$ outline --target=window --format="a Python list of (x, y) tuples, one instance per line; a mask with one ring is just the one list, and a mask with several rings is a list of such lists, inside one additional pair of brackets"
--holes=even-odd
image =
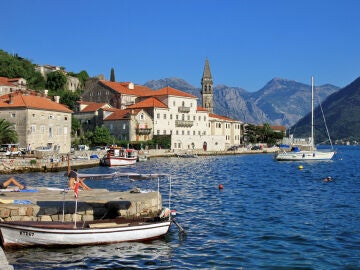
[(177, 129), (176, 131), (176, 135), (179, 135), (179, 131)]
[(176, 106), (176, 102), (174, 100), (173, 102), (173, 106)]
[(110, 124), (110, 125), (109, 129), (112, 130), (113, 130), (113, 124)]
[(36, 131), (36, 125), (31, 125), (30, 129), (31, 133), (35, 133)]
[(14, 113), (10, 113), (10, 115), (12, 118), (16, 117), (16, 114)]
[(190, 115), (188, 115), (187, 120), (190, 120)]
[(170, 114), (170, 120), (172, 120), (172, 114)]
[(62, 135), (62, 128), (61, 127), (57, 127), (57, 135)]
[(123, 128), (125, 131), (126, 127), (126, 123), (123, 123)]
[(166, 135), (166, 130), (163, 130), (163, 134)]
[(52, 138), (53, 136), (53, 131), (52, 127), (49, 127), (49, 138)]
[(160, 119), (160, 113), (157, 113), (157, 118)]
[(45, 130), (45, 126), (43, 125), (41, 125), (40, 128), (40, 134), (44, 134)]
[(165, 114), (163, 115), (164, 119), (167, 119), (167, 115)]
[(64, 119), (66, 122), (68, 119), (68, 117), (65, 116)]
[(142, 113), (140, 116), (140, 120), (144, 120), (145, 118), (144, 114)]
[(68, 128), (66, 127), (64, 127), (63, 131), (64, 129), (64, 135), (67, 135), (68, 133)]
[(190, 130), (188, 130), (187, 133), (187, 135), (190, 135)]
[(157, 130), (157, 135), (160, 135), (160, 130)]
[(49, 115), (48, 118), (49, 119), (54, 119), (54, 116), (53, 115)]
[(185, 135), (185, 131), (183, 129), (182, 131), (182, 135)]

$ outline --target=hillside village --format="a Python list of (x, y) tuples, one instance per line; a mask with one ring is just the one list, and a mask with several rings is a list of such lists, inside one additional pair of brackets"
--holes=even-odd
[[(213, 151), (221, 151), (243, 143), (242, 122), (237, 120), (222, 116), (213, 113), (213, 82), (208, 60), (206, 60), (202, 78), (202, 104), (198, 105), (198, 97), (171, 87), (166, 87), (156, 90), (129, 82), (118, 82), (108, 81), (101, 78), (91, 78), (87, 80), (80, 99), (73, 111), (66, 106), (59, 103), (59, 97), (49, 98), (47, 91), (37, 92), (28, 89), (24, 78), (12, 79), (0, 77), (0, 117), (14, 124), (15, 129), (18, 134), (19, 144), (22, 148), (30, 145), (32, 149), (41, 148), (56, 148), (61, 154), (70, 152), (72, 140), (71, 135), (71, 115), (81, 122), (80, 134), (99, 126), (107, 127), (117, 139), (138, 142), (150, 140), (157, 135), (170, 136), (171, 150), (194, 150), (199, 149)], [(57, 67), (49, 66), (43, 67), (37, 66), (40, 72), (52, 72)], [(78, 87), (78, 82), (72, 78), (69, 86)]]

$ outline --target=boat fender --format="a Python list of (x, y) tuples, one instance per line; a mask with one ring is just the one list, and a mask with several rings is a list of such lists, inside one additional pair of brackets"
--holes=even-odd
[(161, 212), (160, 213), (159, 217), (162, 218), (168, 217), (169, 216), (171, 212), (169, 208), (163, 208)]

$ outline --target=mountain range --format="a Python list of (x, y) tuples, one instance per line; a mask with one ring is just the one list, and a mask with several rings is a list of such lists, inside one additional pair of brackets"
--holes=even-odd
[[(255, 92), (250, 92), (238, 87), (231, 87), (224, 85), (218, 85), (213, 88), (214, 96), (214, 113), (225, 116), (248, 123), (257, 124), (269, 123), (271, 125), (282, 125), (288, 128), (292, 126), (303, 117), (311, 110), (311, 86), (291, 80), (275, 78), (270, 81), (261, 89)], [(168, 86), (187, 92), (198, 97), (198, 104), (201, 105), (201, 89), (193, 86), (182, 79), (176, 78), (166, 78), (166, 79), (147, 81), (145, 85), (153, 89), (157, 89)], [(339, 87), (328, 84), (315, 87), (321, 102), (327, 97), (339, 90)]]

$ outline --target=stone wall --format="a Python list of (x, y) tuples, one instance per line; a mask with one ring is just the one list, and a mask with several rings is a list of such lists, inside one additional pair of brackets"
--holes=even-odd
[[(159, 214), (162, 207), (162, 203), (161, 195), (157, 192), (133, 194), (129, 192), (120, 192), (96, 191), (84, 198), (87, 201), (78, 201), (77, 206), (76, 217), (75, 212), (76, 203), (74, 199), (62, 202), (60, 198), (56, 201), (37, 201), (31, 204), (24, 204), (4, 203), (0, 204), (0, 218), (5, 221), (75, 221), (75, 216), (77, 221), (88, 221), (114, 218), (119, 217), (133, 218), (134, 217), (153, 217)], [(10, 194), (7, 199), (20, 196)], [(106, 201), (102, 200), (105, 196), (109, 199)], [(43, 196), (43, 193), (37, 196)], [(49, 194), (49, 197), (55, 197)], [(121, 194), (120, 198), (117, 196)], [(23, 198), (25, 196), (21, 194)]]

